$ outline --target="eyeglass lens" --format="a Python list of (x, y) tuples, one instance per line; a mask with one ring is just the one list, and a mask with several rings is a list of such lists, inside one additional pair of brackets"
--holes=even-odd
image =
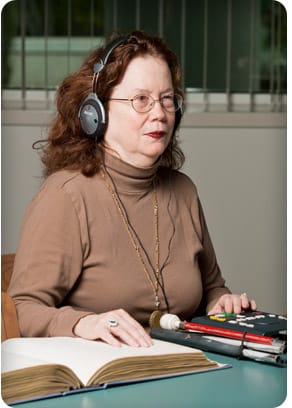
[[(132, 100), (132, 104), (134, 109), (139, 112), (146, 112), (151, 110), (157, 100), (154, 100), (151, 96), (147, 95), (136, 95)], [(162, 96), (159, 100), (163, 108), (169, 112), (174, 112), (178, 110), (181, 106), (182, 102), (181, 97), (178, 95), (165, 95), (167, 96)]]

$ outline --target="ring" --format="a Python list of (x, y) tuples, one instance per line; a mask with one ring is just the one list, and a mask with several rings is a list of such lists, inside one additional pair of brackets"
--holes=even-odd
[(240, 297), (245, 296), (247, 296), (247, 292), (246, 294), (245, 292), (241, 294)]
[(110, 318), (109, 317), (108, 322), (109, 327), (117, 327), (119, 323), (117, 322), (119, 321), (114, 318)]

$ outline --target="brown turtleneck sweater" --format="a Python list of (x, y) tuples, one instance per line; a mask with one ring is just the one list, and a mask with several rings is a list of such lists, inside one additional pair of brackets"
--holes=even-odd
[[(150, 314), (155, 308), (155, 297), (152, 287), (134, 248), (110, 192), (100, 174), (88, 178), (79, 173), (62, 170), (52, 175), (46, 180), (28, 208), (24, 218), (14, 271), (8, 293), (13, 297), (16, 304), (22, 336), (72, 336), (74, 326), (80, 318), (90, 313), (101, 313), (119, 308), (123, 308), (142, 324), (147, 327)], [(208, 308), (222, 294), (231, 292), (224, 285), (207, 229), (195, 186), (189, 178), (180, 172), (160, 168), (158, 164), (146, 169), (136, 168), (107, 153), (105, 160), (107, 170), (116, 187), (119, 196), (126, 210), (129, 220), (147, 253), (143, 255), (148, 270), (154, 277), (149, 260), (155, 267), (155, 238), (153, 208), (153, 179), (157, 174), (158, 215), (160, 250), (160, 264), (169, 310), (184, 319), (191, 318), (203, 298)], [(166, 311), (166, 303), (161, 288), (158, 292), (162, 310)]]

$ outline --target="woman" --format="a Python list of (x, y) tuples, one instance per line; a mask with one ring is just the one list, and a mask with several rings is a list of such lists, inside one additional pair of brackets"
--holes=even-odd
[(177, 141), (177, 130), (182, 114), (183, 95), (180, 86), (181, 73), (176, 57), (159, 38), (137, 31), (124, 38), (119, 38), (106, 47), (93, 51), (78, 71), (65, 79), (56, 93), (57, 114), (41, 153), (46, 179), (27, 211), (24, 220), (9, 292), (16, 304), (22, 336), (78, 336), (88, 339), (100, 339), (112, 345), (151, 346), (151, 340), (147, 331), (150, 322), (158, 318), (160, 313), (169, 312), (179, 315), (181, 319), (190, 319), (201, 306), (208, 313), (240, 311), (249, 308), (256, 309), (255, 302), (249, 300), (246, 294), (240, 295), (231, 294), (221, 275), (206, 225), (196, 188), (190, 179), (178, 170), (185, 160)]

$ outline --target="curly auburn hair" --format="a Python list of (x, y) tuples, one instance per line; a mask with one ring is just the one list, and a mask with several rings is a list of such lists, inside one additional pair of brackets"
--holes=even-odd
[[(100, 58), (106, 46), (97, 49), (89, 54), (80, 68), (65, 78), (56, 92), (56, 104), (57, 110), (55, 118), (49, 130), (47, 140), (39, 141), (34, 144), (34, 148), (40, 150), (41, 160), (44, 166), (43, 172), (44, 178), (61, 169), (78, 170), (86, 176), (92, 176), (98, 172), (100, 165), (99, 144), (93, 139), (86, 137), (81, 127), (78, 112), (83, 101), (92, 90), (93, 80), (93, 66)], [(125, 41), (111, 52), (105, 68), (99, 74), (95, 91), (101, 101), (106, 101), (110, 96), (113, 88), (121, 81), (129, 63), (135, 57), (147, 54), (165, 60), (170, 70), (175, 94), (183, 95), (180, 87), (181, 79), (181, 70), (176, 56), (158, 36), (148, 34), (141, 31), (134, 31), (126, 37)], [(185, 157), (178, 144), (176, 131), (174, 131), (171, 141), (161, 157), (161, 165), (171, 168), (178, 169), (183, 165)], [(103, 104), (107, 110), (106, 103)]]

